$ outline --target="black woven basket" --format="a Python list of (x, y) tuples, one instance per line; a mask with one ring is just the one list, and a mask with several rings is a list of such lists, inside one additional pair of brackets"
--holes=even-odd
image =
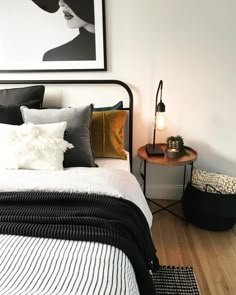
[(218, 193), (211, 193), (202, 191), (194, 187), (189, 183), (186, 188), (183, 195), (182, 202), (182, 207), (185, 215), (188, 221), (195, 225), (205, 229), (219, 231), (227, 230), (233, 227), (235, 223), (236, 219), (236, 194), (231, 194), (227, 195)]

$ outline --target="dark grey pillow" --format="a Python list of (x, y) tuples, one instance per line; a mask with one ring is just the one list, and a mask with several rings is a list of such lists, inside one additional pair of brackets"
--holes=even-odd
[(21, 111), (23, 119), (25, 123), (43, 124), (50, 123), (56, 123), (64, 121), (68, 122), (65, 134), (65, 140), (66, 140), (74, 145), (75, 147), (65, 152), (63, 167), (93, 167), (97, 166), (94, 161), (91, 145), (91, 118), (93, 107), (92, 103), (91, 105), (75, 108), (47, 109), (38, 110), (34, 109), (30, 109), (26, 107), (21, 107)]
[(122, 110), (123, 108), (123, 101), (119, 101), (118, 103), (112, 106), (106, 107), (98, 107), (93, 109), (93, 111), (103, 111), (118, 110)]
[(45, 88), (44, 85), (38, 85), (34, 86), (24, 87), (19, 88), (1, 89), (0, 92), (0, 105), (6, 106), (13, 105), (22, 105), (25, 103), (32, 101), (38, 101), (40, 104), (40, 108), (41, 108), (43, 100)]
[[(21, 105), (11, 105), (7, 106), (0, 106), (0, 123), (15, 125), (20, 125), (24, 123), (22, 117), (21, 113), (20, 108)], [(31, 101), (26, 103), (22, 103), (22, 105), (32, 108), (38, 109), (41, 107), (41, 103), (37, 100), (33, 100)]]

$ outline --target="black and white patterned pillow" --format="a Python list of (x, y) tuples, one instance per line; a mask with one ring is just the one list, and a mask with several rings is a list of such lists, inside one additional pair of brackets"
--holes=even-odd
[(236, 177), (225, 175), (218, 173), (207, 172), (207, 171), (198, 168), (194, 168), (193, 170), (192, 179), (192, 185), (198, 189), (203, 191), (207, 191), (212, 193), (231, 194), (235, 194), (236, 192)]

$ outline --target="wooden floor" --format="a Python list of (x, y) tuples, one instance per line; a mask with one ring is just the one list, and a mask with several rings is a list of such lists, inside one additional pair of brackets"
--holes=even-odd
[[(190, 224), (187, 224), (180, 219), (165, 211), (161, 211), (153, 216), (153, 221), (152, 232), (153, 238), (157, 251), (157, 255), (161, 265), (192, 266), (196, 276), (201, 293), (201, 295), (206, 295), (210, 294), (215, 295), (236, 295), (236, 226), (231, 230), (220, 232), (209, 231), (201, 229)], [(173, 207), (175, 213), (182, 214), (181, 205), (178, 204)], [(169, 204), (171, 201), (161, 200), (155, 200), (163, 205)], [(152, 211), (158, 208), (150, 203), (149, 203)]]

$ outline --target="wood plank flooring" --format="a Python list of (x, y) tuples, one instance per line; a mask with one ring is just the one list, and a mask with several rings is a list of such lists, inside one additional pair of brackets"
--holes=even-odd
[[(192, 266), (196, 275), (199, 287), (202, 295), (236, 295), (236, 226), (230, 230), (221, 232), (217, 232), (205, 230), (186, 223), (165, 211), (161, 211), (153, 216), (152, 234), (158, 257), (161, 265)], [(179, 214), (182, 214), (181, 205), (178, 204), (173, 207), (173, 211)], [(173, 201), (161, 200), (155, 200), (163, 205), (169, 204)], [(154, 211), (158, 208), (149, 202), (151, 210)]]

